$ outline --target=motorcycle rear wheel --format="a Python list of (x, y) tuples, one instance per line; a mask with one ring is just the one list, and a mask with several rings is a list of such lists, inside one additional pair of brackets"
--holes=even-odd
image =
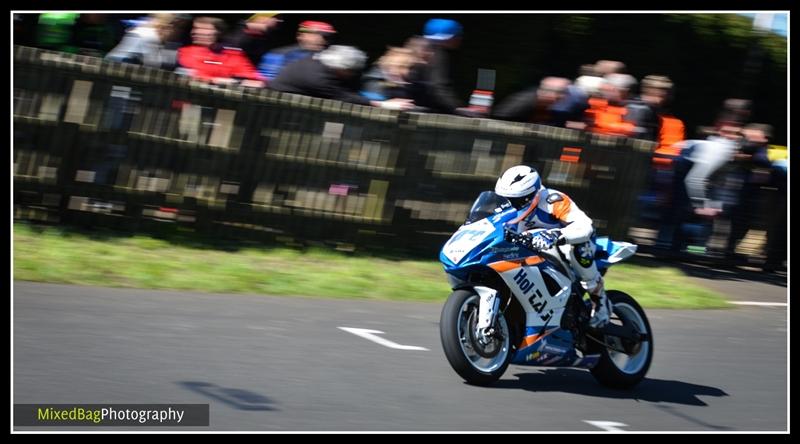
[(617, 351), (626, 347), (619, 338), (606, 335), (600, 338), (609, 347), (590, 340), (590, 353), (599, 353), (601, 357), (597, 365), (590, 370), (593, 375), (601, 384), (609, 387), (623, 389), (630, 388), (638, 384), (645, 376), (651, 363), (653, 355), (653, 334), (648, 320), (642, 308), (632, 297), (623, 292), (615, 290), (610, 290), (606, 293), (614, 307), (611, 322), (617, 323), (632, 324), (639, 332), (647, 335), (647, 339), (636, 344), (627, 344), (630, 353), (624, 353)]

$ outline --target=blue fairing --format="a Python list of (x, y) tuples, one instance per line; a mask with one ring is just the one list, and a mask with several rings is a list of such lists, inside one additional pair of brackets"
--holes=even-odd
[(595, 243), (597, 248), (596, 251), (601, 253), (597, 259), (596, 262), (598, 270), (604, 270), (608, 268), (613, 264), (607, 260), (610, 257), (619, 252), (624, 246), (624, 244), (619, 242), (614, 242), (607, 237), (595, 238)]
[[(446, 256), (444, 248), (440, 251), (439, 259), (444, 266), (446, 272), (460, 278), (464, 279), (471, 269), (477, 266), (484, 266), (494, 262), (515, 258), (531, 256), (534, 252), (505, 241), (504, 230), (505, 224), (517, 216), (517, 211), (512, 208), (488, 218), (494, 228), (493, 232), (477, 244), (456, 263)], [(452, 239), (459, 235), (459, 231), (450, 238)], [(464, 229), (470, 226), (465, 224)]]
[[(483, 192), (473, 205), (466, 223), (459, 228), (443, 246), (439, 256), (453, 288), (460, 288), (471, 285), (482, 285), (482, 282), (470, 282), (470, 273), (479, 268), (484, 270), (494, 263), (502, 261), (513, 261), (537, 255), (537, 252), (506, 241), (505, 230), (506, 226), (517, 226), (515, 219), (519, 216), (519, 212), (513, 208), (508, 200), (491, 192)], [(549, 322), (544, 325), (526, 325), (525, 335), (511, 362), (516, 364), (542, 366), (570, 366), (592, 368), (597, 362), (599, 355), (580, 356), (575, 352), (573, 334), (568, 330), (562, 330), (557, 322), (550, 326)], [(596, 264), (601, 271), (633, 254), (636, 249), (635, 245), (623, 242), (614, 242), (606, 237), (593, 239), (597, 246), (596, 253)], [(541, 268), (551, 267), (552, 263), (545, 261), (535, 266)]]
[[(486, 206), (478, 208), (481, 202), (489, 201), (489, 208), (496, 198), (490, 191), (481, 195), (474, 205), (469, 221), (458, 230), (443, 247), (438, 257), (444, 266), (445, 272), (459, 279), (465, 280), (472, 269), (500, 261), (517, 259), (535, 255), (535, 252), (505, 241), (504, 229), (510, 221), (518, 216), (518, 212), (513, 208), (505, 206), (499, 207), (492, 212), (486, 210)], [(626, 245), (635, 249), (634, 245), (611, 241), (607, 236), (594, 239), (597, 248), (596, 261), (598, 269), (602, 271), (610, 267), (613, 263), (608, 259), (618, 253), (625, 257), (620, 250), (624, 249)], [(470, 227), (479, 226), (483, 227), (475, 232), (484, 238), (470, 246), (469, 251), (461, 251), (456, 261), (452, 260), (446, 253), (447, 246), (452, 242), (456, 242), (463, 238), (468, 239), (473, 232)], [(485, 235), (486, 224), (485, 219), (493, 229), (490, 234)]]
[(602, 270), (607, 269), (611, 264), (605, 259), (611, 255), (611, 251), (613, 247), (613, 242), (607, 237), (603, 237), (595, 239), (596, 252), (603, 252), (606, 254), (599, 254), (594, 255), (599, 259), (596, 259), (596, 263), (598, 270)]

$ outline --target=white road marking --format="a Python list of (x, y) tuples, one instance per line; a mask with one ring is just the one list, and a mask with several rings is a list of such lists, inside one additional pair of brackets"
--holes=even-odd
[(428, 351), (428, 349), (423, 347), (415, 346), (401, 345), (378, 336), (375, 334), (385, 334), (382, 331), (358, 328), (337, 327), (342, 330), (364, 338), (376, 343), (393, 349), (408, 350), (417, 350)]
[(780, 306), (784, 307), (788, 306), (788, 303), (776, 302), (765, 302), (745, 301), (728, 301), (735, 305), (756, 306)]
[(587, 420), (583, 421), (589, 424), (604, 430), (611, 432), (626, 432), (626, 430), (620, 429), (617, 427), (628, 427), (628, 425), (623, 423), (611, 421), (603, 421)]

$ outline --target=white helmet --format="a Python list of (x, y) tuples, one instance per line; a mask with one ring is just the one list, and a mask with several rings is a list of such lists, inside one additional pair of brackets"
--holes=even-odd
[(495, 189), (495, 194), (508, 198), (512, 203), (515, 208), (519, 209), (529, 202), (536, 200), (542, 187), (541, 179), (538, 173), (534, 168), (523, 165), (519, 165), (510, 168), (498, 179)]
[(365, 65), (367, 58), (366, 54), (357, 48), (351, 46), (333, 45), (328, 48), (316, 54), (315, 57), (325, 66), (332, 69), (338, 69), (352, 71), (361, 71)]

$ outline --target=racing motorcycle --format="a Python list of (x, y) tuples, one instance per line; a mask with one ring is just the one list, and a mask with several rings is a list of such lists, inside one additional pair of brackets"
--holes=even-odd
[[(640, 382), (648, 371), (653, 355), (653, 336), (646, 314), (633, 298), (621, 291), (606, 290), (614, 309), (610, 322), (601, 328), (590, 328), (591, 303), (566, 257), (557, 246), (539, 252), (531, 246), (530, 237), (536, 233), (518, 233), (506, 224), (518, 216), (509, 199), (486, 190), (476, 199), (465, 222), (442, 247), (440, 257), (452, 289), (441, 313), (440, 332), (444, 352), (452, 368), (469, 384), (487, 385), (499, 379), (510, 364), (535, 366), (588, 368), (601, 384), (617, 388), (630, 388)], [(608, 267), (634, 254), (638, 246), (625, 242), (614, 242), (605, 237), (596, 239), (595, 262), (603, 275)]]

